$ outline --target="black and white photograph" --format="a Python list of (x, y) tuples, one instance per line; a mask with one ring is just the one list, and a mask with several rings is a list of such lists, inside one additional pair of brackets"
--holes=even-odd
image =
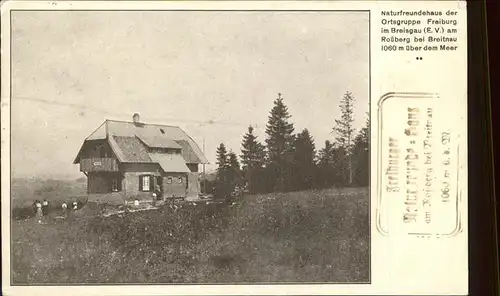
[(370, 11), (357, 10), (44, 10), (10, 10), (10, 278), (12, 286), (221, 284), (367, 284), (371, 283), (370, 132)]

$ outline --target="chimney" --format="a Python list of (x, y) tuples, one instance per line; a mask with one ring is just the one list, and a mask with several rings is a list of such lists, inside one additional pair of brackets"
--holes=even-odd
[(136, 124), (140, 123), (140, 117), (138, 113), (135, 113), (133, 116), (133, 122)]

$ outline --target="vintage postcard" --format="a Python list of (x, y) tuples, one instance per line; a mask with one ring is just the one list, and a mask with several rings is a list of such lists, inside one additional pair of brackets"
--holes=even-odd
[(56, 294), (75, 295), (468, 295), (467, 182), (467, 9), (464, 1), (3, 1), (1, 8), (1, 187), (2, 216), (2, 292), (6, 295)]

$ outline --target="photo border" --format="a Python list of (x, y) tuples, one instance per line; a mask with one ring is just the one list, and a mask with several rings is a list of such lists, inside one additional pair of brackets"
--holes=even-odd
[[(99, 286), (257, 286), (264, 286), (303, 285), (363, 285), (372, 284), (372, 260), (373, 256), (372, 239), (373, 225), (372, 216), (372, 187), (375, 182), (372, 179), (372, 153), (373, 153), (371, 137), (372, 133), (372, 125), (370, 124), (369, 129), (370, 140), (369, 145), (368, 171), (370, 174), (368, 188), (368, 223), (369, 227), (368, 252), (368, 271), (369, 273), (367, 282), (252, 282), (230, 283), (225, 282), (219, 283), (137, 283), (67, 283), (21, 284), (13, 282), (13, 259), (12, 220), (11, 216), (12, 212), (12, 193), (9, 197), (9, 228), (10, 262), (9, 278), (11, 287), (42, 287)], [(26, 9), (14, 8), (9, 10), (9, 24), (10, 22), (9, 46), (10, 50), (9, 55), (9, 99), (10, 103), (9, 110), (9, 115), (10, 126), (12, 126), (12, 76), (13, 72), (12, 61), (12, 12), (17, 11), (29, 12), (32, 11), (45, 11), (49, 12), (60, 11), (110, 12), (152, 11), (197, 12), (299, 12), (326, 12), (330, 13), (345, 12), (368, 13), (368, 110), (370, 123), (372, 122), (373, 110), (372, 101), (372, 70), (371, 9), (312, 9), (308, 10), (304, 9), (214, 9), (210, 8), (206, 9), (125, 9), (118, 10), (114, 9)], [(9, 185), (12, 186), (12, 156), (9, 152)], [(12, 150), (12, 135), (9, 129), (9, 145), (10, 153)], [(141, 1), (127, 0), (119, 0), (118, 2), (132, 2), (137, 3)], [(214, 2), (210, 0), (203, 0), (200, 2)], [(77, 0), (75, 1), (89, 2), (85, 0)], [(11, 186), (8, 191), (11, 192)], [(154, 1), (163, 2), (158, 0)]]

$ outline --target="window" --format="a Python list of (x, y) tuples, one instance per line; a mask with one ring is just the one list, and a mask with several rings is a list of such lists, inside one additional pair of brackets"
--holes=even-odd
[(160, 129), (160, 132), (163, 134), (165, 134), (165, 131), (162, 129)]
[(142, 191), (147, 192), (151, 190), (151, 176), (149, 175), (143, 175), (139, 176), (139, 191)]
[(168, 177), (167, 180), (167, 184), (172, 184), (173, 180), (172, 177)]
[(122, 183), (121, 185), (122, 176), (118, 174), (114, 174), (116, 175), (111, 176), (110, 183), (108, 183), (111, 188), (110, 187), (111, 192), (117, 192), (121, 191), (122, 188), (121, 187)]
[(179, 177), (178, 179), (178, 183), (181, 184), (183, 183), (183, 181), (182, 177)]

